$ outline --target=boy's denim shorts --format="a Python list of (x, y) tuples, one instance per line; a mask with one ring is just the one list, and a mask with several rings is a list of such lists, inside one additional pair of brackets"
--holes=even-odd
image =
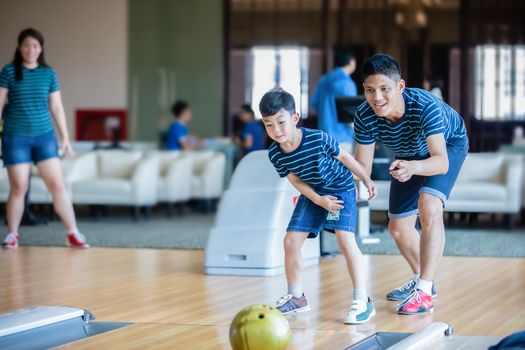
[[(412, 176), (407, 182), (400, 182), (392, 178), (390, 187), (388, 216), (393, 219), (406, 217), (418, 214), (418, 205), (419, 193), (426, 193), (439, 197), (445, 206), (460, 170), (468, 152), (468, 140), (465, 138), (448, 142), (446, 146), (449, 164), (449, 168), (447, 173), (442, 175), (426, 176)], [(397, 158), (407, 160), (419, 160), (428, 158), (429, 156), (424, 157)]]
[(309, 233), (308, 238), (315, 238), (323, 230), (335, 233), (335, 229), (355, 233), (356, 221), (356, 189), (352, 190), (338, 193), (318, 193), (321, 195), (331, 195), (343, 201), (344, 208), (340, 210), (338, 219), (336, 219), (324, 208), (315, 204), (302, 194), (299, 198), (288, 226), (287, 231), (292, 231), (305, 232)]
[(2, 136), (2, 155), (4, 166), (8, 166), (12, 165), (35, 162), (35, 163), (52, 158), (59, 157), (59, 150), (57, 140), (53, 131), (48, 132), (48, 133), (36, 136), (11, 135), (7, 134)]

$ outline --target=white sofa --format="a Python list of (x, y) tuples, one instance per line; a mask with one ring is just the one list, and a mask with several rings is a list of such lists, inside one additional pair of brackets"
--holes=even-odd
[(137, 151), (113, 150), (100, 150), (93, 152), (85, 153), (77, 158), (66, 176), (66, 180), (71, 188), (72, 200), (74, 204), (113, 205), (125, 205), (137, 208), (144, 206), (154, 206), (157, 202), (157, 188), (159, 168), (159, 158), (155, 155), (149, 154), (145, 156), (143, 152)]
[[(469, 153), (464, 163), (446, 206), (445, 210), (449, 212), (488, 213), (496, 213), (515, 214), (520, 210), (521, 202), (523, 164), (519, 155), (513, 155), (498, 153)], [(378, 192), (378, 197), (370, 202), (371, 210), (388, 211), (390, 181), (376, 181)]]
[(188, 154), (184, 152), (172, 151), (156, 151), (160, 162), (158, 188), (158, 200), (161, 202), (166, 202), (171, 204), (185, 202), (191, 198), (191, 191), (194, 159)]
[(193, 151), (189, 152), (184, 152), (186, 157), (187, 155), (193, 159), (193, 169), (191, 189), (191, 198), (193, 199), (206, 200), (217, 199), (222, 195), (224, 188), (225, 162), (226, 162), (225, 156), (222, 152), (212, 151)]

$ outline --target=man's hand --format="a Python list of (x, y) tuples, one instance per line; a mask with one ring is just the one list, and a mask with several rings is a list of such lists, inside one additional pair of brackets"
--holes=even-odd
[(345, 207), (343, 205), (344, 201), (337, 199), (337, 197), (329, 195), (325, 195), (320, 197), (316, 204), (322, 207), (328, 211), (334, 213), (332, 214), (336, 214), (336, 211), (339, 210), (343, 209)]
[(418, 161), (394, 160), (396, 161), (392, 162), (389, 168), (391, 176), (400, 182), (405, 182), (409, 180), (412, 176), (417, 174), (418, 168)]

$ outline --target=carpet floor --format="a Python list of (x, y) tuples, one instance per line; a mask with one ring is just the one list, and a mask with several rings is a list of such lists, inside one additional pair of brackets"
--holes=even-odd
[[(80, 218), (79, 227), (93, 247), (157, 248), (166, 249), (203, 249), (206, 244), (210, 231), (214, 223), (214, 215), (186, 213), (185, 215), (168, 218), (161, 215), (156, 215), (150, 220), (131, 221), (129, 216), (117, 216), (105, 217), (97, 221), (87, 218)], [(452, 256), (484, 256), (507, 257), (525, 257), (525, 230), (521, 228), (510, 231), (504, 229), (464, 228), (448, 228), (446, 232), (446, 240), (445, 255)], [(62, 246), (65, 242), (63, 226), (58, 220), (45, 225), (31, 226), (22, 226), (20, 230), (21, 245), (40, 246)], [(399, 254), (396, 244), (384, 227), (370, 236), (380, 238), (380, 243), (374, 244), (361, 244), (361, 249), (364, 254)], [(338, 252), (338, 247), (333, 234), (325, 233), (324, 250)]]

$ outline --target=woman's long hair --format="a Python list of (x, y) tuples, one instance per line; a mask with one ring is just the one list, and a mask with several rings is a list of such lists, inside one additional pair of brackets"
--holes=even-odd
[(15, 68), (15, 78), (17, 81), (22, 80), (23, 76), (22, 71), (23, 60), (22, 56), (20, 52), (20, 47), (22, 43), (27, 37), (31, 37), (37, 40), (40, 44), (41, 48), (41, 52), (37, 60), (39, 65), (39, 66), (46, 67), (48, 66), (45, 61), (44, 56), (44, 39), (42, 34), (38, 30), (31, 28), (26, 28), (19, 33), (18, 39), (18, 43), (17, 47), (15, 51), (14, 58), (12, 62)]

